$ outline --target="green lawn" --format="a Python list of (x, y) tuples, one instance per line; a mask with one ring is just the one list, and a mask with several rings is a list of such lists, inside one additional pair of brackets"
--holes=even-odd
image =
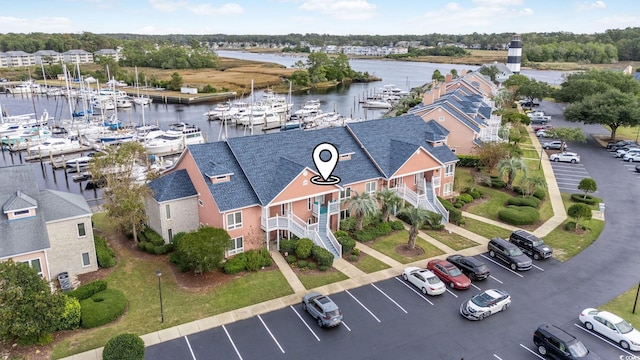
[(360, 257), (358, 261), (352, 264), (362, 271), (366, 273), (371, 273), (386, 269), (390, 267), (390, 266), (379, 260), (374, 257), (368, 255), (363, 252), (362, 251)]
[(539, 159), (539, 153), (534, 149), (522, 149), (522, 157), (524, 158), (535, 159)]
[(311, 289), (322, 286), (332, 283), (348, 279), (346, 275), (337, 270), (333, 269), (325, 272), (313, 271), (314, 272), (308, 271), (300, 272), (296, 274), (306, 289)]
[(416, 246), (421, 248), (425, 251), (422, 255), (413, 257), (406, 257), (401, 255), (396, 251), (396, 247), (407, 243), (408, 241), (409, 234), (407, 230), (394, 231), (392, 234), (374, 240), (369, 246), (382, 253), (404, 264), (444, 254), (444, 252), (435, 246), (429, 243), (425, 240), (419, 237), (416, 239)]
[(467, 209), (467, 212), (493, 220), (498, 220), (498, 212), (504, 208), (507, 201), (512, 195), (503, 192), (495, 189), (482, 186), (479, 188), (484, 197), (482, 200), (473, 202)]
[[(571, 199), (571, 194), (567, 193), (561, 193), (561, 194), (565, 208), (566, 210), (570, 206), (577, 203)], [(597, 202), (593, 205), (587, 204), (592, 210), (598, 210), (599, 212), (599, 203), (603, 200), (590, 194), (588, 195), (592, 196)]]
[(512, 232), (510, 230), (490, 224), (480, 221), (466, 217), (463, 217), (464, 223), (460, 226), (477, 234), (489, 239), (496, 237), (508, 238)]
[[(58, 359), (103, 346), (114, 335), (122, 333), (133, 333), (141, 335), (254, 304), (292, 294), (293, 291), (284, 277), (278, 270), (268, 270), (234, 275), (234, 280), (206, 290), (188, 291), (179, 287), (173, 275), (173, 269), (164, 256), (158, 255), (161, 262), (148, 260), (144, 257), (137, 258), (129, 249), (119, 253), (119, 263), (107, 278), (109, 288), (121, 290), (125, 295), (129, 304), (126, 313), (116, 322), (94, 329), (79, 331), (56, 344), (53, 350), (52, 359)], [(113, 224), (102, 213), (94, 215), (94, 227), (105, 232), (107, 239), (111, 239), (117, 226)], [(155, 272), (159, 268), (163, 274), (161, 279), (165, 321), (164, 325), (160, 323), (160, 313), (158, 285), (158, 279)]]
[(457, 251), (460, 250), (479, 245), (479, 244), (458, 234), (452, 232), (450, 233), (446, 230), (439, 231), (429, 230), (423, 230), (426, 234), (447, 246)]

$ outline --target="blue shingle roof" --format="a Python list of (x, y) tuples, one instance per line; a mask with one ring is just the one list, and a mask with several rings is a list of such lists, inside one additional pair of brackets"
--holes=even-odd
[(148, 183), (148, 187), (152, 190), (154, 199), (158, 202), (163, 202), (197, 195), (197, 192), (186, 170), (182, 169), (170, 173)]
[(444, 141), (450, 132), (445, 128), (434, 120), (429, 120), (431, 121), (426, 122), (428, 130), (426, 134), (426, 140), (435, 142), (440, 141)]

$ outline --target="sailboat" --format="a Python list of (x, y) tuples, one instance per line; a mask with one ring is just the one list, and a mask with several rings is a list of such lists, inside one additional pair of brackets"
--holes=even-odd
[(137, 94), (135, 98), (134, 96), (133, 102), (138, 105), (143, 105), (141, 106), (150, 105), (153, 99), (148, 96), (145, 96), (140, 94), (139, 83), (138, 76), (137, 67), (138, 66), (134, 67), (135, 71), (136, 83)]

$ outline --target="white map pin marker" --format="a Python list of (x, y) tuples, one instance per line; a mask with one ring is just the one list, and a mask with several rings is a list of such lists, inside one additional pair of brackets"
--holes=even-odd
[[(339, 156), (337, 148), (332, 143), (320, 143), (313, 149), (313, 161), (320, 175), (321, 176), (315, 176), (310, 179), (311, 182), (317, 185), (330, 185), (340, 183), (340, 178), (332, 175), (333, 172), (336, 168)], [(322, 160), (320, 155), (323, 151), (327, 151), (331, 154), (328, 160)]]

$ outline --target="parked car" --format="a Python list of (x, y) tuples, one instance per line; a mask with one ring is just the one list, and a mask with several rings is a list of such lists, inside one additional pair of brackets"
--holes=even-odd
[(544, 149), (548, 149), (561, 150), (561, 148), (564, 144), (564, 150), (568, 149), (568, 146), (565, 145), (567, 144), (563, 142), (558, 140), (553, 140), (555, 141), (551, 141), (543, 143), (542, 146)]
[(509, 240), (517, 246), (526, 254), (533, 257), (535, 260), (546, 259), (552, 257), (553, 251), (551, 247), (543, 242), (543, 240), (532, 234), (526, 231), (522, 230), (514, 230), (510, 236)]
[(343, 314), (339, 308), (329, 297), (316, 292), (311, 292), (303, 297), (302, 302), (302, 308), (317, 320), (318, 325), (322, 327), (332, 327), (337, 326), (342, 322)]
[(541, 130), (546, 130), (553, 129), (553, 126), (548, 124), (541, 124), (537, 125), (533, 125), (532, 128), (534, 132), (537, 132)]
[(636, 172), (640, 173), (640, 165), (636, 165), (635, 170)]
[(543, 129), (544, 130), (539, 130), (536, 132), (536, 136), (540, 138), (547, 138), (551, 136)]
[(431, 270), (434, 274), (440, 278), (444, 283), (449, 285), (451, 288), (460, 289), (467, 289), (471, 286), (471, 282), (469, 278), (460, 271), (456, 266), (445, 260), (438, 259), (434, 259), (427, 263), (427, 269)]
[(555, 153), (550, 155), (549, 158), (550, 161), (559, 162), (565, 162), (576, 163), (580, 162), (580, 156), (577, 154), (573, 152), (564, 152), (560, 153)]
[(496, 313), (507, 310), (511, 302), (511, 296), (506, 292), (499, 289), (488, 289), (474, 296), (469, 300), (460, 306), (460, 314), (470, 320), (482, 320), (487, 317)]
[(488, 267), (481, 261), (474, 257), (470, 256), (465, 256), (458, 254), (447, 256), (446, 260), (453, 264), (457, 267), (466, 275), (470, 278), (474, 280), (481, 280), (485, 279), (490, 276), (490, 271)]
[(634, 145), (627, 145), (616, 150), (615, 155), (618, 158), (623, 158), (627, 153), (640, 151), (640, 146)]
[(526, 107), (537, 107), (541, 104), (531, 101), (525, 100), (521, 100), (520, 102), (521, 106)]
[(621, 346), (624, 350), (640, 351), (640, 331), (636, 330), (630, 323), (616, 315), (606, 311), (601, 311), (594, 308), (587, 308), (582, 311), (579, 316), (579, 320), (583, 323), (586, 328), (607, 337)]
[(613, 142), (609, 142), (606, 147), (608, 149), (614, 149), (614, 150), (620, 147), (624, 147), (625, 146), (634, 144), (638, 145), (635, 141), (629, 140), (620, 140)]
[(534, 116), (530, 118), (530, 124), (546, 124), (551, 120), (550, 116)]
[(541, 324), (534, 333), (533, 341), (539, 353), (544, 356), (556, 359), (597, 360), (602, 360), (599, 356), (587, 349), (582, 342), (572, 335), (557, 326), (548, 324)]
[(430, 270), (416, 267), (408, 267), (404, 269), (402, 276), (406, 280), (422, 291), (423, 294), (427, 295), (440, 295), (446, 291), (446, 287), (442, 281)]
[(522, 252), (522, 250), (514, 244), (502, 238), (492, 238), (487, 245), (489, 254), (492, 258), (496, 258), (507, 264), (512, 270), (516, 270), (523, 271), (531, 269), (532, 265), (532, 260)]
[(628, 162), (639, 161), (640, 161), (640, 151), (629, 151), (631, 152), (627, 152), (623, 157), (623, 160)]

